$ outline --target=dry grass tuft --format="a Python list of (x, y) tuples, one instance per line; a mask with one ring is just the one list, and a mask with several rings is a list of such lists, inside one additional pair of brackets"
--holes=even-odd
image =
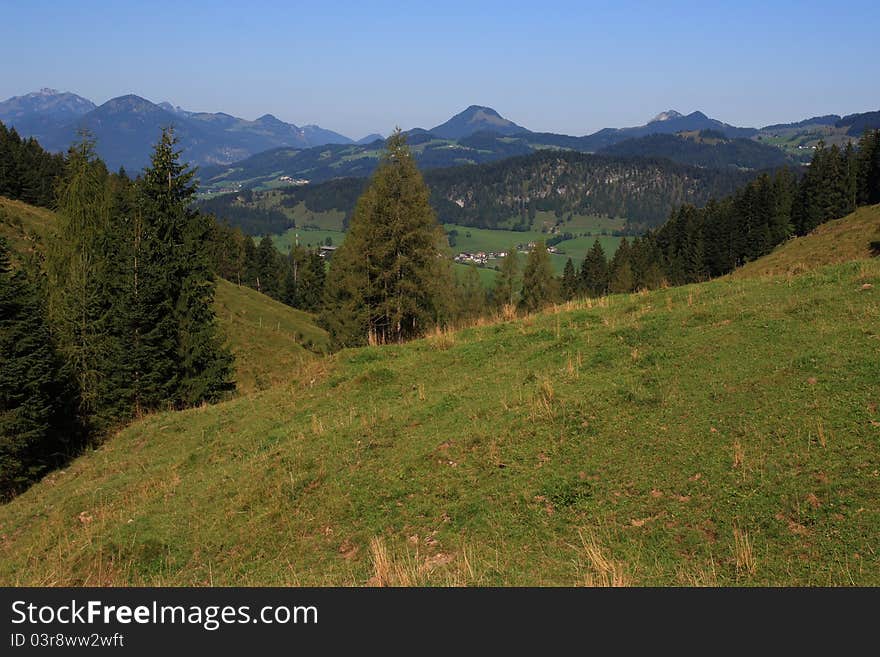
[(587, 562), (579, 561), (579, 567), (586, 566), (587, 571), (583, 575), (582, 585), (588, 587), (627, 587), (633, 585), (632, 579), (628, 574), (624, 563), (610, 558), (605, 553), (592, 532), (586, 535), (579, 530), (579, 536), (582, 544), (581, 551)]
[(737, 438), (733, 443), (733, 467), (738, 468), (742, 467), (744, 460), (744, 450), (742, 445)]
[(503, 321), (511, 321), (517, 318), (517, 313), (516, 306), (512, 304), (504, 304), (501, 310), (501, 317)]
[(757, 568), (756, 559), (754, 555), (753, 546), (749, 536), (748, 532), (740, 530), (738, 527), (734, 527), (734, 552), (736, 568), (738, 574), (744, 574), (750, 576), (755, 575)]
[(455, 345), (455, 330), (449, 327), (444, 327), (436, 326), (430, 334), (428, 334), (427, 339), (433, 348), (439, 350), (447, 350)]
[(696, 587), (715, 587), (719, 585), (715, 563), (713, 559), (710, 559), (709, 563), (705, 566), (692, 571), (687, 571), (681, 568), (677, 572), (677, 579), (683, 586)]
[(556, 401), (556, 397), (551, 378), (542, 378), (538, 386), (538, 389), (532, 400), (532, 417), (551, 420), (555, 417), (556, 411), (555, 407)]
[(440, 552), (421, 558), (417, 551), (414, 557), (408, 552), (400, 558), (390, 553), (382, 537), (375, 537), (370, 540), (370, 550), (374, 576), (367, 582), (367, 586), (388, 587), (411, 587), (435, 585), (450, 587), (466, 586), (477, 583), (477, 578), (468, 549), (463, 546), (459, 555)]

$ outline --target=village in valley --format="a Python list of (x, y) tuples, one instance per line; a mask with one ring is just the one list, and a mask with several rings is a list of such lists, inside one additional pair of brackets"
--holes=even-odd
[[(490, 260), (500, 260), (507, 256), (507, 251), (491, 252), (477, 251), (479, 252), (463, 252), (455, 255), (454, 261), (461, 264), (475, 264), (479, 267), (487, 267)], [(530, 242), (526, 244), (517, 244), (515, 248), (518, 253), (527, 254), (537, 246), (537, 242)], [(556, 246), (547, 246), (546, 249), (549, 254), (563, 254)]]

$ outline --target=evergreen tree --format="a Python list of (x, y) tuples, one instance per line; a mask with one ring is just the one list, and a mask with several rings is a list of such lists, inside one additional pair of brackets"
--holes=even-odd
[(794, 198), (796, 191), (796, 180), (789, 168), (785, 168), (776, 173), (773, 182), (773, 208), (772, 215), (769, 221), (770, 243), (771, 248), (783, 242), (791, 235), (793, 230), (792, 221), (792, 210)]
[(579, 281), (571, 258), (568, 258), (564, 267), (561, 285), (562, 296), (564, 300), (569, 301), (573, 299), (578, 295), (579, 287)]
[(519, 308), (527, 312), (535, 312), (557, 300), (558, 292), (558, 285), (553, 273), (548, 252), (544, 242), (540, 240), (529, 253), (523, 275), (523, 285), (519, 304)]
[(519, 286), (520, 286), (519, 275), (519, 257), (515, 248), (511, 247), (506, 252), (501, 261), (500, 271), (497, 277), (493, 291), (493, 298), (494, 302), (497, 306), (502, 307), (506, 305), (513, 306), (518, 298)]
[(244, 276), (245, 240), (250, 238), (244, 236), (240, 229), (235, 228), (212, 217), (211, 254), (212, 265), (216, 274), (220, 277), (239, 285), (243, 283)]
[(171, 302), (176, 330), (177, 379), (175, 400), (178, 404), (191, 405), (206, 401), (214, 401), (235, 385), (231, 383), (232, 355), (223, 345), (217, 330), (212, 304), (215, 286), (207, 247), (211, 234), (210, 219), (191, 209), (196, 189), (193, 179), (194, 171), (180, 161), (180, 151), (176, 149), (177, 140), (170, 127), (163, 131), (151, 157), (151, 166), (145, 170), (140, 187), (140, 196), (146, 219), (158, 242), (161, 255), (156, 261), (169, 283), (168, 297)]
[(39, 477), (50, 468), (56, 466), (80, 447), (81, 434), (74, 421), (76, 405), (73, 388), (52, 341), (39, 288), (20, 272), (12, 273), (6, 241), (0, 237), (0, 499), (8, 497)]
[(51, 154), (44, 150), (34, 138), (22, 139), (14, 128), (8, 130), (0, 121), (0, 196), (23, 201), (29, 204), (47, 207), (54, 207), (56, 186), (64, 170), (64, 157), (59, 154)]
[(630, 259), (630, 250), (627, 238), (623, 237), (614, 255), (610, 264), (610, 275), (609, 290), (613, 293), (624, 293), (633, 291), (634, 287), (634, 279)]
[(361, 344), (369, 338), (380, 343), (398, 342), (420, 335), (426, 328), (448, 319), (449, 305), (448, 293), (454, 289), (450, 259), (445, 250), (445, 236), (429, 203), (429, 192), (406, 144), (405, 136), (398, 130), (386, 141), (386, 151), (366, 190), (358, 200), (346, 239), (336, 252), (331, 263), (323, 320), (337, 345)]
[(857, 157), (857, 204), (864, 205), (880, 203), (880, 130), (865, 132), (859, 142)]
[(270, 237), (266, 234), (260, 241), (256, 251), (257, 290), (275, 299), (280, 298), (281, 268), (278, 254)]
[(108, 249), (111, 254), (108, 287), (111, 296), (110, 331), (113, 337), (112, 367), (104, 379), (105, 399), (101, 413), (110, 418), (122, 418), (158, 408), (174, 399), (178, 383), (177, 325), (174, 314), (173, 281), (169, 278), (167, 266), (171, 255), (168, 245), (158, 239), (155, 226), (139, 188), (118, 175), (111, 183), (114, 189)]
[(261, 290), (259, 282), (259, 269), (257, 255), (257, 249), (251, 236), (245, 234), (243, 244), (243, 280), (244, 284), (254, 289)]
[(597, 238), (581, 264), (580, 277), (580, 288), (585, 295), (592, 297), (598, 297), (603, 295), (607, 292), (608, 284), (608, 264), (605, 253), (600, 242)]
[(326, 278), (325, 260), (315, 251), (305, 252), (298, 270), (298, 280), (296, 286), (296, 300), (295, 307), (299, 308), (308, 312), (319, 312), (322, 308)]

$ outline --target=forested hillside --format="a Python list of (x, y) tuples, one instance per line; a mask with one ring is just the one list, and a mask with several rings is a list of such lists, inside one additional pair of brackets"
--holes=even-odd
[(483, 227), (530, 224), (529, 215), (538, 210), (549, 210), (559, 214), (576, 213), (626, 218), (628, 229), (634, 231), (661, 224), (672, 208), (685, 203), (701, 205), (709, 200), (729, 194), (750, 178), (749, 174), (696, 168), (661, 160), (610, 157), (562, 152), (543, 151), (535, 154), (477, 167), (464, 167), (426, 172), (426, 179), (432, 191), (432, 199), (442, 220), (446, 222)]
[(745, 138), (727, 138), (724, 134), (708, 130), (691, 133), (669, 134), (658, 134), (624, 141), (602, 149), (598, 153), (610, 156), (665, 158), (681, 163), (699, 167), (721, 169), (727, 168), (742, 169), (768, 169), (800, 163), (778, 148)]
[[(626, 218), (628, 231), (639, 231), (662, 223), (674, 207), (683, 204), (703, 205), (711, 198), (719, 198), (731, 193), (756, 174), (729, 170), (725, 171), (687, 166), (660, 159), (623, 158), (554, 151), (541, 152), (483, 165), (428, 170), (423, 174), (431, 192), (431, 202), (441, 222), (485, 228), (529, 229), (537, 211), (551, 211), (561, 217), (572, 213)], [(202, 201), (200, 206), (252, 234), (280, 233), (294, 225), (290, 217), (262, 206), (260, 192), (242, 191)], [(281, 206), (291, 208), (301, 203), (311, 212), (318, 213), (334, 210), (350, 215), (367, 181), (360, 178), (346, 178), (325, 183), (276, 190), (283, 198)]]

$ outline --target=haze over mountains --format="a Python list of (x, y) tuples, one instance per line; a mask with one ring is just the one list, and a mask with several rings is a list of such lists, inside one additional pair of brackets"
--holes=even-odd
[[(224, 113), (192, 112), (166, 101), (157, 104), (136, 95), (119, 96), (99, 106), (73, 93), (43, 90), (0, 102), (0, 120), (24, 136), (34, 136), (46, 149), (64, 152), (84, 128), (96, 138), (98, 154), (114, 169), (123, 166), (134, 173), (146, 165), (154, 142), (162, 126), (174, 125), (186, 160), (201, 167), (203, 187), (207, 192), (234, 189), (246, 184), (261, 186), (286, 177), (317, 182), (339, 177), (369, 175), (378, 161), (383, 136), (375, 133), (357, 140), (317, 125), (296, 126), (267, 113), (252, 121)], [(584, 137), (534, 132), (502, 116), (493, 108), (473, 104), (444, 123), (429, 129), (416, 128), (408, 131), (410, 143), (422, 169), (484, 163), (549, 148), (579, 152), (666, 158), (689, 165), (751, 169), (801, 163), (818, 137), (837, 144), (858, 136), (867, 127), (880, 127), (880, 111), (846, 116), (828, 115), (759, 129), (734, 126), (696, 111), (686, 115), (669, 108), (642, 126), (606, 128)], [(711, 133), (707, 139), (697, 136), (704, 131)]]

